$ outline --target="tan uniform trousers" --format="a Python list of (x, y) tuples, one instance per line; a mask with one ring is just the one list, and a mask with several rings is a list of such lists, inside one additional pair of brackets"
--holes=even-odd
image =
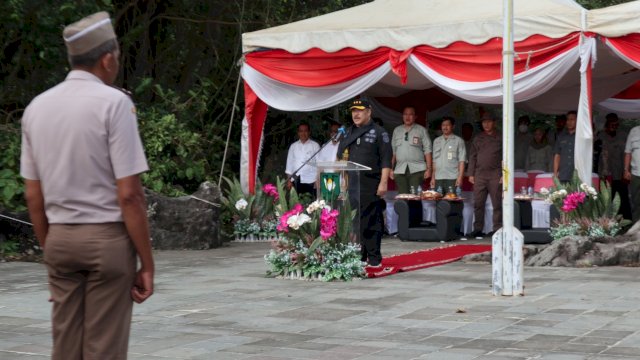
[(489, 195), (491, 199), (493, 210), (493, 231), (495, 231), (502, 227), (502, 185), (500, 182), (500, 176), (499, 173), (497, 175), (493, 174), (483, 174), (476, 176), (473, 190), (474, 202), (474, 223), (473, 225), (474, 231), (482, 231), (484, 226), (485, 210), (487, 195)]
[(53, 303), (52, 319), (53, 343), (52, 360), (94, 360), (126, 359), (133, 303), (130, 293), (135, 278), (136, 260), (134, 248), (123, 223), (106, 223), (104, 224), (78, 224), (74, 225), (52, 224), (47, 235), (44, 253), (44, 260), (48, 270), (50, 291)]

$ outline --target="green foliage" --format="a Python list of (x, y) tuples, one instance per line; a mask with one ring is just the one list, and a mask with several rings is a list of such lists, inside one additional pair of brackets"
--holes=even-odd
[(21, 211), (25, 209), (23, 194), (23, 182), (19, 174), (20, 144), (20, 130), (18, 125), (14, 123), (8, 123), (4, 125), (0, 124), (0, 152), (3, 156), (0, 156), (0, 206), (15, 211)]
[[(620, 199), (617, 193), (612, 200), (610, 187), (605, 181), (601, 181), (599, 192), (589, 185), (582, 183), (575, 172), (570, 183), (561, 183), (558, 179), (554, 178), (556, 189), (548, 194), (547, 201), (553, 204), (561, 214), (561, 219), (552, 224), (550, 231), (552, 238), (557, 239), (570, 235), (589, 236), (613, 236), (619, 233), (621, 229), (629, 224), (629, 220), (622, 219), (618, 212), (620, 205)], [(580, 204), (570, 206), (568, 199), (576, 195), (583, 195), (584, 199)]]
[(151, 110), (140, 113), (140, 128), (147, 157), (149, 161), (150, 171), (144, 174), (142, 178), (144, 185), (154, 191), (170, 195), (179, 195), (186, 191), (194, 191), (198, 185), (206, 179), (206, 162), (191, 155), (198, 152), (201, 145), (200, 135), (185, 128), (184, 124), (180, 123), (173, 114), (162, 114)]
[(272, 276), (289, 277), (295, 279), (315, 279), (325, 281), (349, 281), (365, 276), (363, 264), (360, 260), (360, 247), (352, 243), (333, 245), (323, 243), (315, 249), (311, 249), (302, 241), (291, 243), (281, 240), (276, 243), (276, 248), (271, 250), (264, 258), (269, 268), (266, 274)]
[(0, 255), (5, 256), (13, 256), (18, 254), (20, 245), (18, 241), (14, 240), (6, 240), (2, 242), (0, 242)]
[(255, 194), (244, 194), (240, 183), (237, 178), (231, 179), (224, 177), (226, 188), (222, 199), (223, 207), (223, 213), (227, 214), (225, 217), (227, 226), (233, 225), (233, 235), (241, 237), (245, 237), (250, 235), (271, 238), (277, 235), (276, 229), (277, 223), (274, 212), (274, 198), (262, 191), (262, 186), (257, 186)]

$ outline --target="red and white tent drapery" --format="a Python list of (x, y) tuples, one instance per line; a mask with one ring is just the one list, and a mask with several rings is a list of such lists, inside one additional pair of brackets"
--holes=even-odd
[[(254, 188), (267, 105), (285, 111), (313, 111), (337, 105), (361, 94), (372, 96), (398, 95), (411, 90), (438, 87), (455, 96), (475, 103), (498, 104), (502, 102), (501, 73), (502, 50), (500, 1), (495, 0), (484, 2), (481, 10), (476, 10), (477, 3), (469, 0), (465, 7), (472, 9), (472, 14), (464, 14), (457, 24), (455, 17), (446, 17), (451, 22), (443, 24), (439, 15), (406, 20), (403, 30), (379, 23), (375, 34), (366, 34), (372, 27), (358, 29), (357, 21), (348, 29), (351, 14), (370, 14), (374, 17), (384, 14), (380, 21), (387, 22), (398, 21), (390, 14), (404, 9), (413, 15), (426, 11), (452, 9), (451, 1), (464, 3), (464, 0), (378, 0), (372, 3), (296, 23), (242, 35), (245, 49), (254, 50), (245, 55), (242, 73), (245, 83), (245, 127), (241, 173), (248, 189)], [(577, 153), (588, 155), (591, 151), (591, 104), (595, 96), (598, 101), (606, 99), (636, 81), (640, 76), (630, 71), (635, 65), (627, 59), (620, 60), (616, 53), (598, 46), (596, 33), (587, 32), (588, 12), (569, 0), (545, 0), (531, 4), (526, 0), (515, 0), (516, 43), (514, 90), (515, 101), (525, 108), (545, 113), (557, 113), (578, 109)], [(624, 53), (633, 52), (634, 39), (607, 38), (607, 44)], [(424, 34), (424, 28), (452, 40), (442, 45), (442, 37), (413, 44), (417, 37), (410, 34)], [(591, 157), (583, 156), (576, 164), (579, 173), (590, 179)], [(597, 59), (616, 69), (594, 76), (591, 70)], [(335, 41), (326, 40), (329, 32)], [(411, 26), (413, 21), (423, 26)], [(258, 47), (272, 48), (255, 51)], [(277, 49), (274, 41), (281, 41)], [(316, 26), (316, 30), (303, 30)]]
[(630, 87), (610, 98), (599, 103), (597, 107), (600, 111), (608, 113), (613, 112), (623, 118), (640, 118), (640, 82), (637, 82)]

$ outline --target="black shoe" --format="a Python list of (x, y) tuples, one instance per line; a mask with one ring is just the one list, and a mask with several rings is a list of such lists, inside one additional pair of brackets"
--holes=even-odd
[(478, 240), (483, 239), (483, 235), (481, 231), (475, 231), (470, 234), (470, 237), (473, 237)]
[(491, 232), (485, 234), (485, 236), (490, 237), (488, 238), (492, 238), (492, 237), (495, 233), (495, 231), (491, 231)]

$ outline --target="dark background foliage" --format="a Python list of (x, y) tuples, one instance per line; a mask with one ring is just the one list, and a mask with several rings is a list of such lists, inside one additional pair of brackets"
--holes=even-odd
[[(132, 91), (138, 110), (140, 127), (151, 169), (144, 177), (145, 186), (157, 191), (172, 195), (192, 192), (204, 179), (218, 182), (232, 111), (236, 107), (225, 169), (225, 176), (237, 176), (239, 155), (240, 122), (243, 106), (241, 92), (238, 104), (233, 103), (238, 77), (242, 33), (295, 21), (368, 2), (364, 0), (139, 0), (3, 0), (0, 6), (0, 206), (16, 209), (23, 208), (22, 185), (18, 174), (20, 141), (19, 120), (24, 109), (36, 95), (62, 81), (69, 70), (61, 34), (64, 26), (96, 11), (105, 10), (110, 12), (121, 44), (123, 69), (116, 84)], [(296, 121), (327, 118), (327, 112), (308, 114), (286, 114), (271, 112), (267, 123), (265, 145), (267, 153), (281, 153), (294, 138)], [(589, 9), (626, 1), (612, 0), (578, 0)], [(269, 167), (264, 158), (262, 176), (271, 181)], [(322, 138), (322, 126), (318, 125), (312, 130)]]

